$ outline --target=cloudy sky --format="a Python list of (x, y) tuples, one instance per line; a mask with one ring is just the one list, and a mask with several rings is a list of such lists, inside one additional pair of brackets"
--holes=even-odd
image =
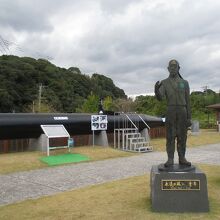
[(167, 67), (169, 60), (174, 58), (179, 61), (181, 68), (181, 75), (188, 80), (192, 91), (201, 89), (205, 86), (216, 91), (220, 90), (220, 0), (114, 0), (11, 0), (0, 0), (0, 54), (12, 54), (20, 56), (31, 56), (35, 58), (47, 58), (56, 65), (67, 68), (74, 66), (79, 67), (84, 74), (91, 74), (95, 72), (111, 77), (116, 85), (123, 89), (127, 95), (153, 93), (155, 81), (166, 78), (168, 74)]

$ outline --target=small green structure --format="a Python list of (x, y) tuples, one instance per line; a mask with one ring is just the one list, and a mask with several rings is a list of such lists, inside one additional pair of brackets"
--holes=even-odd
[(75, 163), (79, 162), (84, 161), (90, 160), (90, 158), (84, 155), (78, 154), (66, 153), (68, 154), (55, 155), (47, 156), (40, 158), (40, 162), (41, 161), (48, 164), (49, 166), (62, 165), (62, 164)]

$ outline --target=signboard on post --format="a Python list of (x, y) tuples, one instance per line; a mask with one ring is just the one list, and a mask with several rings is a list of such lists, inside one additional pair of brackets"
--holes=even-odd
[(94, 146), (94, 141), (95, 143), (94, 138), (95, 138), (94, 135), (94, 131), (98, 131), (99, 130), (104, 131), (102, 130), (107, 130), (107, 123), (108, 123), (107, 119), (107, 115), (91, 115), (91, 129), (93, 133), (93, 148)]
[(96, 130), (107, 130), (107, 123), (108, 123), (107, 119), (107, 115), (91, 115), (91, 130), (95, 131)]
[(47, 156), (49, 156), (50, 149), (66, 148), (70, 147), (66, 145), (67, 146), (51, 147), (49, 145), (49, 139), (52, 138), (64, 138), (62, 137), (70, 138), (70, 136), (69, 134), (63, 125), (59, 124), (55, 124), (51, 125), (41, 125), (41, 127), (43, 131), (47, 138)]

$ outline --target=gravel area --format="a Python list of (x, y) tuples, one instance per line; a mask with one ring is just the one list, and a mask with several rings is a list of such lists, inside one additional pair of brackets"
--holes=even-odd
[[(0, 175), (0, 205), (10, 204), (28, 199), (32, 199), (55, 194), (61, 192), (107, 182), (140, 175), (149, 174), (152, 165), (157, 165), (166, 161), (167, 157), (165, 152), (151, 152), (149, 153), (137, 154), (137, 156), (111, 159), (101, 161), (84, 163), (36, 170), (23, 172), (19, 172), (6, 175)], [(194, 163), (199, 163), (220, 165), (220, 144), (214, 144), (210, 145), (202, 146), (196, 148), (188, 149), (187, 152), (186, 158)], [(175, 157), (177, 159), (176, 154)]]

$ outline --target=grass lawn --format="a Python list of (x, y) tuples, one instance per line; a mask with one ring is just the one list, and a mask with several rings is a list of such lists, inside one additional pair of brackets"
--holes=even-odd
[[(39, 158), (46, 155), (46, 153), (38, 152), (17, 152), (19, 153), (14, 153), (0, 154), (0, 174), (5, 174), (13, 172), (24, 171), (48, 167), (48, 165), (40, 161)], [(137, 155), (134, 153), (121, 151), (108, 147), (102, 147), (94, 146), (96, 147), (89, 146), (86, 146), (82, 147), (76, 147), (70, 150), (72, 151), (70, 152), (80, 154), (90, 157), (90, 161), (94, 161), (107, 159), (119, 157), (124, 157), (128, 156)], [(58, 150), (52, 151), (51, 151), (50, 155), (54, 155), (58, 154), (67, 153), (68, 151), (67, 149)]]
[[(201, 131), (200, 129), (200, 134), (196, 135), (192, 135), (189, 131), (188, 134), (187, 143), (187, 147), (194, 147), (202, 145), (218, 143), (220, 143), (220, 133), (213, 129), (202, 129)], [(166, 149), (166, 139), (164, 138), (157, 138), (151, 140), (151, 144), (153, 147), (155, 152), (156, 151), (165, 151)]]
[(80, 189), (57, 194), (58, 195), (44, 197), (39, 199), (31, 200), (27, 200), (23, 202), (15, 204), (0, 207), (0, 220), (6, 220), (10, 219), (17, 220), (21, 220), (30, 219), (35, 220), (39, 219), (50, 220), (59, 220), (63, 219), (67, 220), (78, 219), (111, 219), (118, 220), (125, 219), (127, 220), (132, 219), (143, 220), (141, 219), (158, 220), (183, 220), (208, 220), (206, 219), (215, 220), (220, 219), (220, 166), (214, 166), (200, 165), (199, 167), (206, 173), (208, 181), (208, 188), (210, 207), (210, 213), (184, 213), (180, 214), (172, 213), (154, 213), (151, 211), (150, 200), (150, 196), (149, 175), (139, 176), (103, 184), (88, 187)]
[[(40, 152), (20, 152), (18, 153), (14, 153), (0, 154), (0, 174), (5, 174), (13, 172), (24, 171), (48, 167), (48, 165), (40, 161), (39, 158), (47, 154)], [(89, 157), (90, 161), (94, 161), (107, 159), (119, 157), (124, 157), (136, 155), (138, 153), (126, 152), (114, 149), (110, 147), (104, 148), (106, 147), (100, 147), (84, 146), (82, 147), (74, 147), (71, 151), (74, 153), (81, 154)], [(214, 130), (201, 130), (200, 134), (196, 136), (188, 135), (187, 145), (190, 147), (193, 147), (201, 145), (216, 143), (220, 143), (220, 134)], [(165, 138), (159, 138), (157, 139), (152, 139), (151, 144), (155, 151), (165, 151), (166, 142)], [(59, 150), (51, 151), (50, 155), (54, 155), (63, 153), (68, 151), (66, 149), (64, 150)]]

